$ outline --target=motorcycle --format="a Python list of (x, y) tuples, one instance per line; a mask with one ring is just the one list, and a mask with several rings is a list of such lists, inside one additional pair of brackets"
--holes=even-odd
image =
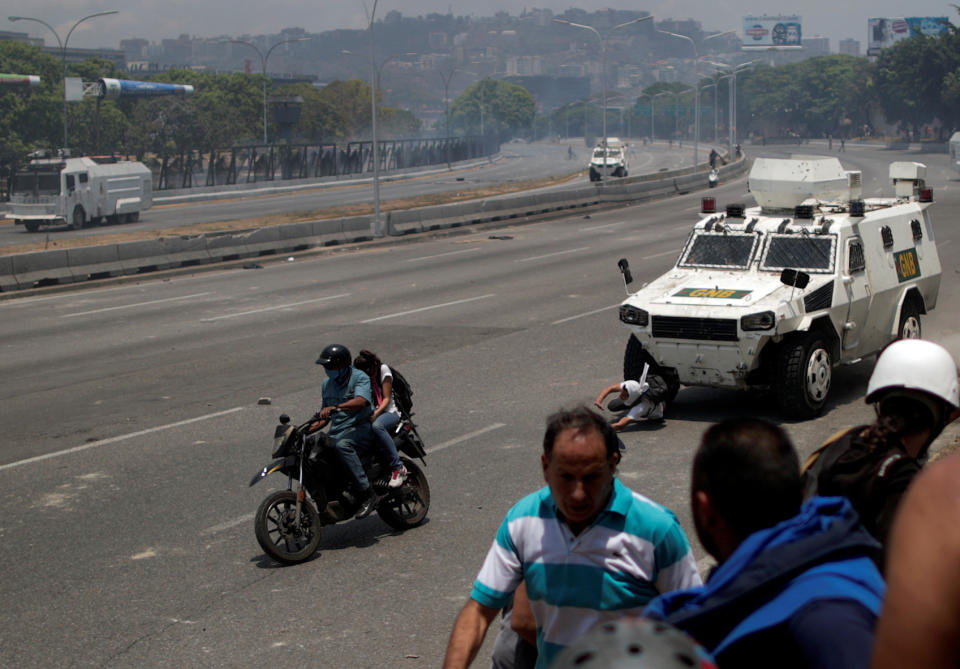
[[(288, 477), (287, 489), (271, 493), (260, 505), (255, 516), (255, 535), (260, 546), (269, 556), (281, 563), (294, 564), (307, 560), (316, 552), (321, 536), (321, 527), (353, 518), (362, 501), (336, 451), (331, 438), (324, 431), (308, 435), (307, 430), (317, 416), (300, 425), (291, 425), (289, 416), (282, 414), (274, 433), (274, 461), (260, 470), (250, 482), (250, 487), (276, 472)], [(430, 501), (429, 485), (423, 471), (412, 459), (419, 459), (424, 465), (425, 447), (410, 416), (404, 413), (392, 437), (409, 475), (399, 488), (389, 488), (391, 470), (388, 463), (380, 461), (370, 448), (358, 454), (377, 495), (381, 497), (376, 509), (379, 516), (392, 528), (403, 530), (422, 524), (427, 514)]]
[(711, 169), (708, 175), (708, 184), (711, 189), (717, 186), (719, 181), (719, 172), (715, 169)]

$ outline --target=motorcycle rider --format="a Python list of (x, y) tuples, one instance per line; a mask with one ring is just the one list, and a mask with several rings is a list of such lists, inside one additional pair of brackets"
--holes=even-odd
[(317, 419), (307, 429), (311, 434), (330, 424), (328, 433), (341, 460), (360, 490), (360, 505), (355, 516), (359, 519), (368, 516), (376, 508), (379, 498), (368, 479), (357, 452), (373, 442), (374, 436), (370, 423), (372, 390), (370, 379), (367, 374), (352, 367), (350, 351), (344, 345), (332, 344), (324, 348), (315, 363), (324, 366), (327, 378), (322, 382), (322, 406)]

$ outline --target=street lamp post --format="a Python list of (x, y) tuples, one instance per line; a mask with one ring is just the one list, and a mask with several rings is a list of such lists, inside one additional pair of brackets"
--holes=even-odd
[(31, 21), (39, 23), (47, 28), (53, 33), (57, 40), (61, 53), (64, 91), (63, 104), (63, 148), (67, 149), (68, 139), (67, 104), (66, 51), (70, 37), (79, 24), (89, 19), (118, 13), (118, 10), (109, 10), (88, 15), (83, 17), (75, 22), (69, 30), (65, 39), (61, 42), (59, 35), (55, 29), (48, 23), (38, 18), (19, 16), (9, 16), (8, 20), (12, 22), (21, 21)]
[[(603, 138), (602, 145), (604, 149), (605, 161), (607, 148), (606, 103), (606, 41), (610, 34), (619, 29), (640, 22), (653, 19), (653, 15), (647, 15), (617, 25), (612, 28), (603, 35), (594, 27), (583, 24), (573, 22), (565, 19), (555, 18), (552, 20), (555, 22), (591, 31), (597, 38), (600, 44), (601, 50), (601, 71), (602, 107), (602, 130)], [(601, 184), (605, 181), (606, 176), (605, 169), (601, 173)]]
[[(694, 173), (697, 173), (698, 167), (698, 158), (700, 127), (699, 126), (699, 90), (698, 67), (699, 56), (695, 41), (691, 37), (667, 31), (657, 30), (657, 32), (688, 41), (693, 49), (694, 53), (694, 70), (695, 82), (694, 86), (695, 96), (695, 118), (694, 141)], [(703, 37), (704, 41), (726, 35), (732, 34), (736, 31), (724, 31)]]
[(654, 120), (655, 116), (654, 102), (656, 98), (664, 95), (668, 95), (672, 94), (668, 91), (664, 91), (650, 96), (651, 112), (651, 132), (650, 136), (651, 140), (651, 145), (655, 139), (655, 124)]
[(724, 63), (705, 61), (716, 67), (728, 70), (729, 74), (724, 76), (730, 78), (730, 91), (728, 96), (729, 108), (728, 114), (729, 116), (728, 128), (729, 132), (729, 140), (728, 155), (732, 156), (736, 140), (735, 125), (736, 127), (736, 76), (738, 72), (752, 67), (756, 62), (752, 61), (735, 66)]
[(440, 70), (439, 72), (443, 84), (445, 109), (445, 151), (448, 170), (451, 170), (450, 149), (450, 112), (449, 89), (449, 85), (454, 75), (458, 70), (454, 67), (447, 72)]
[(278, 42), (271, 46), (265, 54), (254, 43), (244, 40), (224, 40), (223, 43), (233, 43), (246, 45), (254, 49), (260, 58), (263, 80), (263, 144), (266, 145), (268, 141), (267, 132), (267, 62), (274, 49), (283, 44), (294, 42), (307, 41), (312, 40), (312, 37), (299, 37)]
[[(374, 34), (375, 16), (378, 0), (374, 0), (372, 9), (369, 13), (369, 41), (371, 72), (371, 125), (372, 143), (373, 179), (374, 213), (374, 217), (371, 223), (371, 233), (373, 237), (382, 237), (384, 233), (381, 228), (380, 213), (379, 153), (377, 131), (377, 109), (376, 98), (377, 94), (376, 73), (375, 44)], [(366, 11), (366, 3), (363, 7)]]

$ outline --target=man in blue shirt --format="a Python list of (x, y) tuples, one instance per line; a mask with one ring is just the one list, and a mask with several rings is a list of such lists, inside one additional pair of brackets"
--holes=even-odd
[(701, 584), (689, 543), (672, 512), (627, 488), (614, 476), (620, 455), (618, 436), (604, 418), (583, 406), (558, 412), (548, 419), (541, 461), (546, 487), (522, 499), (508, 512), (477, 576), (471, 596), (458, 617), (451, 634), (443, 668), (460, 669), (469, 665), (476, 656), (490, 624), (523, 580), (536, 624), (537, 668), (546, 668), (564, 647), (599, 622), (639, 613), (647, 602), (659, 593)]
[(788, 669), (865, 669), (869, 667), (876, 620), (886, 587), (874, 561), (880, 557), (880, 546), (865, 529), (847, 498), (816, 496), (801, 506), (802, 492), (797, 454), (784, 430), (758, 419), (731, 419), (710, 427), (705, 433), (694, 460), (691, 491), (694, 522), (700, 542), (719, 564), (703, 587), (664, 594), (650, 603), (643, 615), (668, 622), (693, 636), (712, 654), (720, 668), (778, 667)]
[(330, 425), (328, 432), (343, 463), (359, 489), (361, 503), (354, 517), (363, 519), (375, 509), (379, 499), (369, 481), (357, 452), (366, 448), (374, 438), (370, 420), (372, 413), (372, 391), (370, 379), (366, 374), (352, 367), (352, 358), (350, 352), (345, 346), (333, 344), (324, 348), (316, 362), (324, 367), (327, 377), (322, 384), (322, 406), (318, 419), (308, 428), (311, 433)]

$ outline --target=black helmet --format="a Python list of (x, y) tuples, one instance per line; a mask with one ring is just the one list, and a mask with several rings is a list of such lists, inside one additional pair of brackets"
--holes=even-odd
[(352, 356), (348, 348), (342, 345), (336, 344), (332, 344), (325, 347), (316, 361), (317, 364), (323, 365), (325, 369), (332, 370), (342, 369), (351, 365)]

